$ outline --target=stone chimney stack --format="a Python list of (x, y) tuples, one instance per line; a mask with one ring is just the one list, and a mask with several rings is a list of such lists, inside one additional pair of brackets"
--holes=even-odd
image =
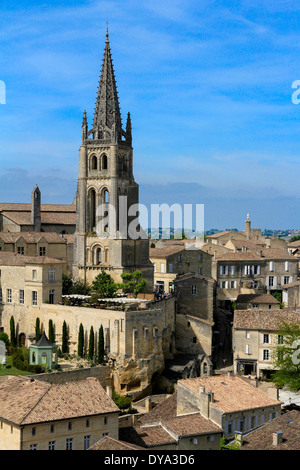
[(279, 430), (279, 431), (274, 432), (272, 435), (273, 441), (273, 445), (276, 446), (277, 446), (283, 442), (283, 436), (282, 431)]
[(31, 194), (31, 223), (33, 226), (33, 231), (38, 232), (42, 231), (41, 230), (41, 193), (37, 185), (36, 185), (33, 190)]

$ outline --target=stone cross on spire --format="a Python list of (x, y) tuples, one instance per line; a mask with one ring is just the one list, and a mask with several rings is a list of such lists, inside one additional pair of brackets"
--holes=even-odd
[(101, 140), (108, 140), (113, 143), (116, 143), (121, 140), (123, 131), (122, 130), (122, 125), (120, 109), (116, 83), (110, 47), (108, 29), (107, 27), (106, 35), (106, 39), (103, 59), (101, 73), (99, 83), (93, 123), (93, 133), (94, 139)]

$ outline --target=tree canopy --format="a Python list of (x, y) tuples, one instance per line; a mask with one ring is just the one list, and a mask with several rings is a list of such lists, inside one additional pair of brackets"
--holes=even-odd
[(278, 343), (275, 351), (273, 360), (276, 371), (273, 375), (272, 378), (275, 385), (280, 388), (286, 386), (292, 391), (298, 391), (300, 388), (300, 323), (294, 323), (282, 322), (278, 332)]
[(124, 283), (121, 283), (119, 287), (125, 292), (128, 293), (133, 293), (135, 298), (136, 296), (137, 298), (138, 293), (145, 291), (147, 283), (144, 279), (142, 279), (142, 272), (137, 270), (132, 273), (125, 273), (121, 274), (122, 279)]

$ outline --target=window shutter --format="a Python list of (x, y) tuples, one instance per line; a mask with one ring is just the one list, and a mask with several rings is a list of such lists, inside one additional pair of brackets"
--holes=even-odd
[(257, 274), (260, 274), (261, 272), (261, 268), (259, 264), (257, 267)]
[(228, 275), (228, 266), (226, 266), (225, 269), (225, 274)]
[(291, 275), (289, 278), (289, 283), (292, 283), (293, 282), (293, 278)]

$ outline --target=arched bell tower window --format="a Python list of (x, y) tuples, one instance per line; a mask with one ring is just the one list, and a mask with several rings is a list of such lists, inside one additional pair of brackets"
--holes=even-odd
[(107, 189), (105, 189), (104, 192), (104, 203), (107, 204), (109, 203), (109, 193)]
[(107, 156), (105, 153), (102, 157), (102, 170), (107, 170), (108, 166), (108, 161)]
[(93, 188), (90, 192), (90, 221), (91, 227), (90, 225), (91, 230), (95, 229), (96, 225), (96, 193), (94, 189)]
[(102, 251), (100, 247), (99, 246), (96, 250), (96, 263), (97, 265), (101, 265), (102, 263)]
[(91, 161), (91, 169), (93, 170), (97, 170), (97, 159), (96, 155), (93, 155)]

